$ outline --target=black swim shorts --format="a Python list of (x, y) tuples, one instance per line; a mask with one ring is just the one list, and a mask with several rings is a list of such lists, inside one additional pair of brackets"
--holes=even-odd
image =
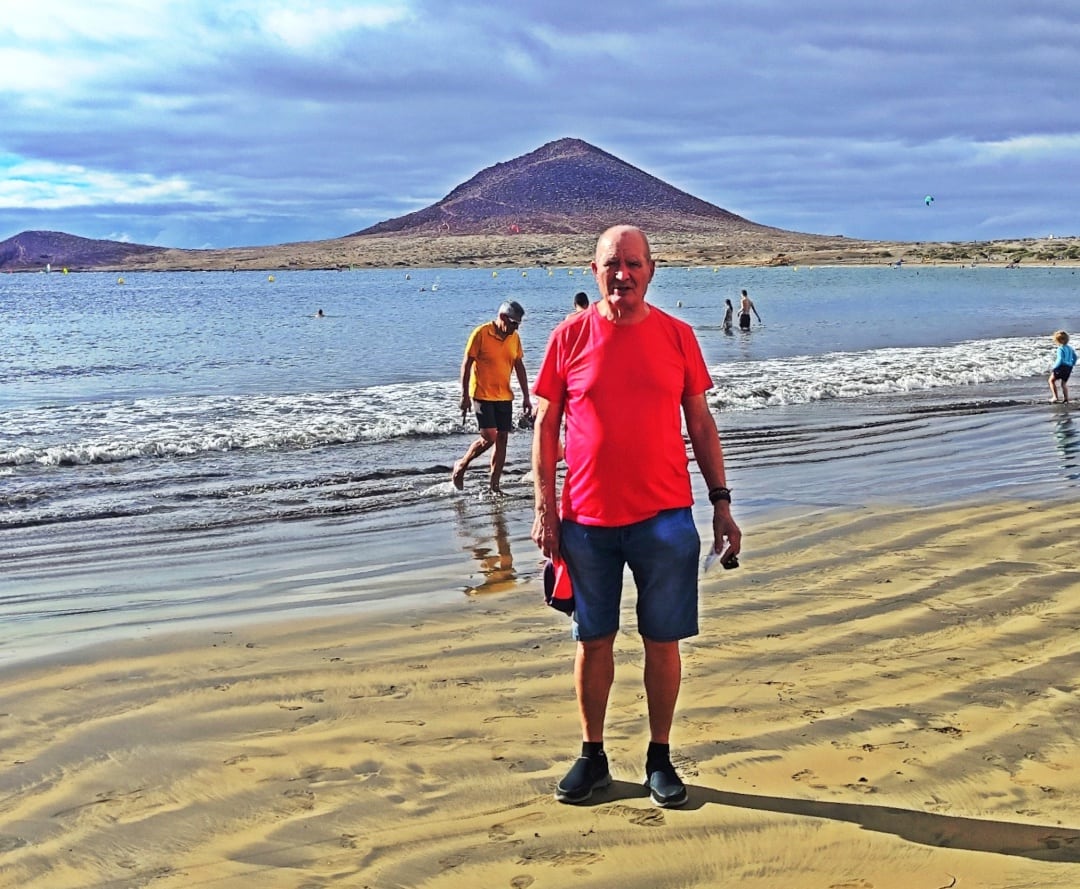
[(478, 423), (479, 429), (495, 429), (499, 432), (510, 432), (513, 425), (513, 401), (489, 401), (475, 400), (474, 408)]

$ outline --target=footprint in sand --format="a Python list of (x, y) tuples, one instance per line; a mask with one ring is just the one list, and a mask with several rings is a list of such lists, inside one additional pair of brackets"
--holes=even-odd
[(21, 837), (8, 835), (0, 835), (0, 853), (10, 852), (28, 845), (28, 841)]
[(569, 866), (580, 867), (597, 864), (605, 860), (603, 855), (585, 850), (567, 850), (559, 848), (544, 847), (522, 855), (519, 865), (529, 861), (536, 861), (550, 864), (556, 867), (564, 867)]
[(543, 820), (546, 816), (540, 812), (534, 812), (512, 818), (502, 822), (492, 825), (489, 831), (489, 838), (495, 840), (505, 839), (513, 835), (518, 828), (527, 824)]
[(533, 877), (528, 875), (518, 875), (511, 879), (510, 886), (514, 889), (528, 889), (535, 881)]
[(665, 817), (663, 811), (656, 809), (641, 809), (620, 805), (614, 805), (604, 811), (609, 814), (624, 818), (634, 825), (653, 827), (665, 825)]
[(700, 772), (697, 761), (678, 753), (673, 753), (671, 757), (671, 761), (678, 771), (682, 774), (684, 778), (696, 778), (700, 776)]

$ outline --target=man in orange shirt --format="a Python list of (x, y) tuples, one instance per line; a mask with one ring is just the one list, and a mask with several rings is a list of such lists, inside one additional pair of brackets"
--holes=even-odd
[(481, 436), (471, 444), (465, 454), (453, 467), (452, 482), (457, 489), (463, 489), (465, 472), (472, 460), (494, 446), (490, 467), (490, 491), (501, 494), (500, 482), (506, 455), (508, 436), (513, 424), (513, 394), (509, 384), (511, 371), (515, 372), (522, 394), (522, 407), (526, 416), (531, 416), (531, 404), (522, 347), (517, 330), (524, 316), (524, 310), (518, 302), (512, 300), (501, 303), (496, 319), (477, 327), (468, 339), (461, 369), (462, 396), (460, 406), (463, 413), (474, 407)]

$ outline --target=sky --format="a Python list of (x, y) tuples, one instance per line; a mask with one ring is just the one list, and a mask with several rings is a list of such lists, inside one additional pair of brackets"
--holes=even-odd
[(883, 240), (954, 241), (1080, 235), (1080, 4), (1073, 0), (872, 0), (588, 0), (353, 0), (0, 0), (0, 241), (25, 230), (54, 230), (87, 237), (184, 248), (266, 245), (338, 237), (430, 205), (481, 170), (565, 137), (580, 138), (691, 194), (756, 222), (796, 231)]

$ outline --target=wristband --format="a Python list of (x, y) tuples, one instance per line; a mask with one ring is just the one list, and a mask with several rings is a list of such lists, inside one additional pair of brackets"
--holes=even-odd
[(709, 490), (708, 496), (710, 503), (715, 504), (720, 501), (731, 503), (731, 490), (725, 486), (717, 486)]

